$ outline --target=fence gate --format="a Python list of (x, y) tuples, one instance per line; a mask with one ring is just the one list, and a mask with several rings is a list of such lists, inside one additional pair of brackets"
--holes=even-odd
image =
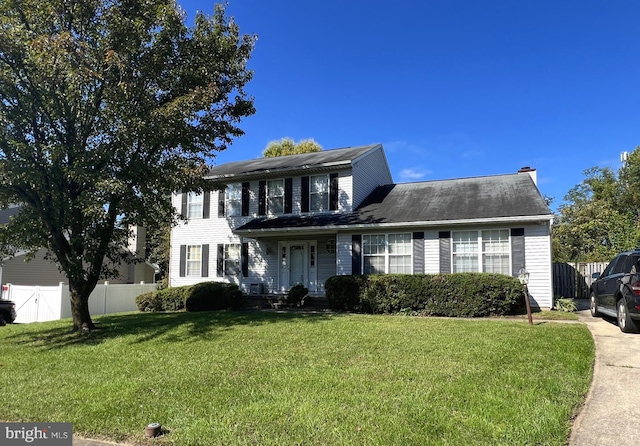
[(553, 279), (554, 297), (559, 298), (563, 297), (568, 298), (589, 298), (589, 288), (593, 281), (592, 274), (596, 272), (602, 272), (608, 264), (605, 262), (594, 262), (590, 263), (581, 262), (577, 263), (553, 263)]
[(31, 286), (9, 285), (7, 290), (7, 294), (6, 298), (15, 302), (17, 317), (15, 321), (17, 323), (42, 322), (61, 319), (61, 286)]

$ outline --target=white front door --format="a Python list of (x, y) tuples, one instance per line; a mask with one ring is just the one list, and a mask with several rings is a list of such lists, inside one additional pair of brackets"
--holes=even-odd
[(302, 242), (279, 242), (280, 259), (279, 266), (279, 287), (281, 292), (287, 291), (296, 284), (301, 283), (311, 291), (316, 291), (316, 279), (317, 275), (316, 268), (316, 241), (304, 241)]
[(299, 283), (307, 286), (306, 263), (306, 244), (291, 244), (289, 247), (289, 282), (288, 284), (289, 288)]

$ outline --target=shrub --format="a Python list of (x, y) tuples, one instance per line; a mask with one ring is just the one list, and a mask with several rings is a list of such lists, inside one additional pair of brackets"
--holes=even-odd
[(191, 312), (204, 311), (213, 311), (231, 308), (239, 308), (242, 303), (242, 293), (237, 285), (218, 282), (202, 282), (193, 286), (193, 289), (185, 301), (186, 310)]
[(351, 276), (339, 275), (328, 278), (325, 283), (325, 288), (327, 301), (329, 308), (337, 310), (348, 311), (360, 311), (362, 308), (360, 296), (361, 290), (365, 283), (365, 276)]
[(290, 288), (287, 294), (287, 303), (297, 305), (299, 305), (302, 301), (307, 295), (309, 290), (304, 285), (299, 283)]
[(569, 298), (560, 298), (556, 300), (556, 308), (558, 311), (567, 312), (573, 312), (577, 311), (577, 306), (574, 300)]
[(136, 297), (136, 304), (139, 310), (148, 312), (167, 311), (175, 311), (184, 310), (187, 297), (191, 291), (192, 286), (183, 286), (163, 289), (144, 293)]
[(455, 274), (420, 275), (403, 275), (399, 274), (360, 276), (332, 276), (326, 283), (327, 300), (331, 309), (379, 313), (414, 312), (426, 315), (460, 317), (481, 317), (513, 314), (521, 311), (524, 305), (524, 295), (522, 287), (517, 279), (502, 274), (474, 273), (459, 273)]

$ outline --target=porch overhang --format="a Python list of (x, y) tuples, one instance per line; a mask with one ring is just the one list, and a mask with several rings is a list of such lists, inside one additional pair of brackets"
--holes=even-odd
[(516, 224), (552, 224), (553, 216), (549, 214), (543, 215), (517, 216), (485, 218), (450, 220), (385, 221), (381, 218), (377, 221), (369, 222), (359, 219), (357, 214), (320, 214), (305, 216), (283, 216), (255, 219), (234, 230), (235, 235), (252, 237), (271, 236), (286, 234), (320, 234), (324, 233), (329, 234), (339, 231), (348, 231), (405, 228), (419, 228), (423, 229), (430, 228), (446, 228), (464, 226), (493, 225), (505, 224), (512, 226)]

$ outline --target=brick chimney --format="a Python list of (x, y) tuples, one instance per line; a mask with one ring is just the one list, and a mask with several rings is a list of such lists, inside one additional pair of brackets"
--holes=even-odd
[(525, 166), (518, 170), (519, 175), (520, 174), (525, 174), (523, 173), (529, 174), (535, 184), (537, 185), (537, 173), (535, 168), (532, 168), (528, 166)]

